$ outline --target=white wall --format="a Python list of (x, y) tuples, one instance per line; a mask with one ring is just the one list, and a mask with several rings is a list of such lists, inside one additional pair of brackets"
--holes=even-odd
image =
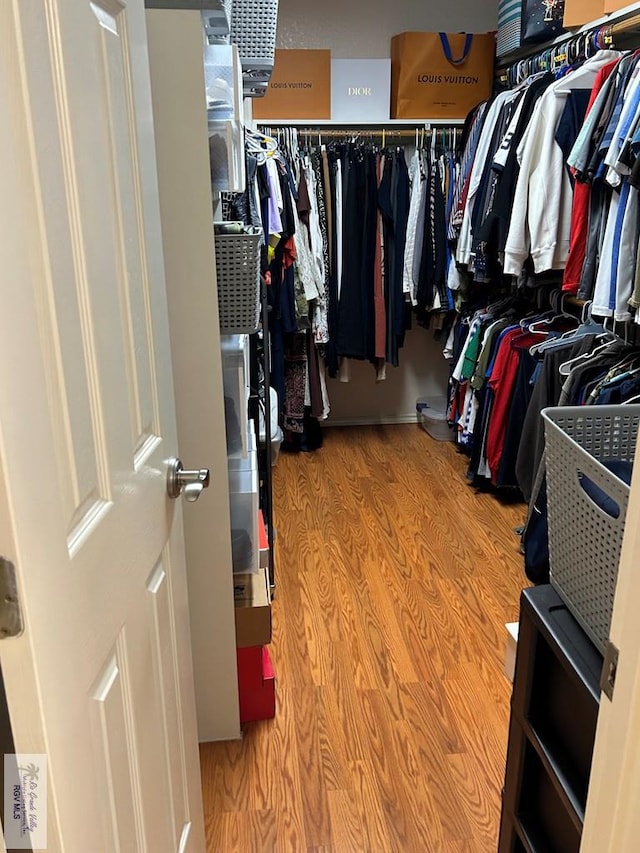
[(416, 420), (415, 402), (418, 397), (443, 395), (446, 391), (449, 372), (448, 365), (442, 354), (442, 344), (434, 342), (433, 331), (415, 327), (407, 336), (405, 347), (400, 351), (400, 367), (396, 369), (387, 364), (387, 379), (377, 384), (374, 368), (367, 362), (350, 362), (351, 381), (345, 384), (337, 380), (329, 380), (328, 386), (331, 403), (330, 424), (411, 422)]
[(460, 32), (484, 32), (495, 30), (497, 26), (497, 0), (396, 0), (279, 0), (278, 46), (284, 48), (318, 48), (331, 49), (335, 57), (388, 57), (390, 53), (390, 39), (392, 35), (408, 30)]
[[(497, 0), (381, 0), (279, 0), (278, 46), (284, 48), (329, 48), (335, 57), (388, 57), (390, 53), (390, 40), (393, 35), (406, 30), (488, 32), (497, 27)], [(448, 376), (440, 345), (435, 343), (431, 332), (419, 328), (409, 333), (406, 346), (400, 354), (400, 369), (389, 368), (386, 383), (376, 384), (372, 367), (367, 364), (353, 364), (352, 380), (347, 386), (331, 381), (329, 387), (332, 406), (331, 423), (367, 420), (371, 422), (405, 420), (415, 417), (415, 402), (417, 397), (444, 393)]]

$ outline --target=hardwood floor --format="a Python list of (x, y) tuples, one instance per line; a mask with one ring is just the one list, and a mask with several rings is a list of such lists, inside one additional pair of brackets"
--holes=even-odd
[(277, 594), (273, 609), (274, 634), (271, 649), (277, 680), (277, 719), (247, 726), (243, 741), (200, 747), (209, 851), (229, 853), (348, 853), (400, 851), (412, 853), (492, 853), (496, 850), (511, 687), (503, 672), (506, 637), (504, 622), (517, 620), (519, 591), (526, 583), (513, 527), (523, 522), (523, 506), (504, 506), (491, 495), (477, 493), (464, 481), (465, 460), (452, 445), (435, 442), (415, 426), (327, 429), (324, 448), (312, 455), (282, 456), (275, 471), (274, 493), (277, 516)]

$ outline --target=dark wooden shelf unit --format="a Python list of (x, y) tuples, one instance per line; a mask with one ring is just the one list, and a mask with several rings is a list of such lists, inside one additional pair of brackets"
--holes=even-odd
[(513, 693), (499, 845), (499, 853), (579, 853), (589, 783), (599, 704), (602, 657), (550, 585), (524, 590), (521, 599), (520, 624)]

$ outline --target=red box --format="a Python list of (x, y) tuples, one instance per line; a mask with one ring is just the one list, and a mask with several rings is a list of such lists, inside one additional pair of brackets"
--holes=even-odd
[(261, 510), (259, 510), (258, 519), (259, 543), (259, 562), (260, 568), (269, 568), (269, 546), (267, 532), (263, 514)]
[(269, 719), (275, 717), (275, 675), (270, 657), (266, 647), (250, 647), (237, 650), (239, 689), (240, 717), (241, 723)]

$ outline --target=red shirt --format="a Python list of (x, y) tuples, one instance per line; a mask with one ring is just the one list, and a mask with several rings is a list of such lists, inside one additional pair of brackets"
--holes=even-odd
[(487, 436), (486, 456), (493, 484), (495, 485), (505, 442), (512, 396), (519, 364), (519, 351), (541, 341), (541, 336), (524, 332), (520, 328), (506, 333), (500, 344), (495, 360), (489, 383), (494, 393), (494, 401)]
[[(589, 219), (591, 188), (589, 183), (576, 182), (574, 190), (569, 253), (563, 279), (563, 291), (575, 295), (578, 291), (583, 268), (586, 256), (589, 231)], [(590, 112), (597, 97), (604, 84), (620, 60), (615, 60), (601, 68), (595, 80), (586, 115)]]

